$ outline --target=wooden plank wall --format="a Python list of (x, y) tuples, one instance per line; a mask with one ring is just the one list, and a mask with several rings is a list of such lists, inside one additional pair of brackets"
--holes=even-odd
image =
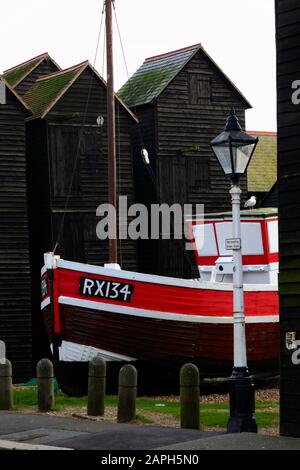
[(281, 344), (281, 401), (280, 405), (281, 419), (281, 434), (286, 435), (300, 437), (300, 365), (293, 364), (292, 359), (293, 350), (288, 350), (286, 346), (287, 332), (296, 334), (296, 339), (300, 341), (300, 175), (299, 157), (300, 151), (300, 107), (293, 104), (291, 99), (293, 91), (291, 85), (294, 80), (300, 80), (300, 70), (299, 66), (300, 54), (300, 5), (298, 0), (276, 0), (277, 62), (278, 121), (278, 176), (279, 198), (280, 238), (280, 267), (279, 284), (280, 306)]
[[(186, 203), (205, 204), (205, 212), (219, 212), (232, 208), (229, 194), (230, 184), (223, 173), (209, 146), (210, 141), (224, 129), (230, 108), (234, 107), (242, 128), (245, 128), (245, 107), (240, 98), (224, 80), (208, 60), (203, 52), (199, 51), (159, 97), (157, 101), (158, 158), (181, 156), (186, 156)], [(192, 80), (190, 77), (197, 77), (200, 84), (203, 80), (209, 81), (211, 89), (210, 98), (206, 101), (199, 99), (195, 103), (193, 91), (190, 84)], [(160, 181), (160, 189), (164, 196), (168, 186), (163, 177)], [(182, 189), (177, 186), (178, 195), (173, 193), (174, 202), (180, 202)], [(246, 179), (244, 178), (241, 185), (245, 198), (247, 194)]]
[[(205, 204), (205, 212), (217, 212), (231, 209), (231, 202), (229, 194), (230, 183), (225, 177), (209, 146), (210, 141), (224, 129), (230, 108), (234, 106), (242, 127), (245, 128), (245, 103), (241, 98), (224, 79), (201, 50), (200, 50), (169, 85), (153, 104), (137, 107), (137, 114), (140, 121), (141, 133), (151, 157), (152, 165), (156, 178), (156, 189), (152, 190), (152, 200), (158, 199), (160, 203), (180, 203)], [(198, 276), (193, 253), (185, 253), (185, 244), (174, 240), (162, 240), (159, 245), (146, 241), (140, 244), (140, 270), (171, 276), (188, 278)], [(138, 188), (142, 188), (137, 192), (140, 202), (151, 200), (151, 180), (142, 164), (136, 164), (135, 181)], [(247, 197), (247, 181), (245, 176), (241, 182), (244, 201)], [(135, 144), (135, 162), (140, 161), (139, 147)], [(204, 84), (199, 90), (195, 88), (199, 81)], [(156, 257), (152, 255), (151, 260), (145, 254), (156, 252)], [(208, 93), (205, 97), (197, 96), (197, 93)]]
[[(155, 113), (156, 105), (145, 105), (133, 110), (137, 115), (140, 123), (132, 125), (132, 141), (134, 160), (134, 170), (135, 202), (141, 203), (147, 206), (149, 211), (151, 204), (159, 202), (159, 189), (157, 183), (157, 170), (156, 166), (157, 158), (157, 145), (156, 130)], [(157, 241), (143, 240), (138, 240), (138, 271), (151, 274), (159, 272), (159, 254)], [(142, 144), (147, 149), (150, 161), (150, 165), (146, 165), (143, 160), (141, 154), (141, 148)]]
[(5, 341), (7, 348), (7, 356), (13, 364), (14, 381), (19, 382), (30, 378), (32, 373), (31, 366), (32, 349), (31, 332), (30, 272), (29, 267), (28, 225), (27, 214), (26, 181), (25, 140), (25, 122), (26, 112), (12, 93), (7, 90), (7, 103), (0, 105), (0, 241), (0, 339)]
[(27, 183), (29, 232), (30, 252), (31, 286), (32, 321), (33, 361), (34, 365), (43, 357), (51, 357), (42, 316), (40, 309), (41, 296), (40, 281), (40, 271), (43, 264), (43, 254), (53, 248), (51, 231), (50, 198), (50, 189), (46, 122), (41, 120), (34, 120), (26, 123), (26, 143), (27, 165)]
[[(33, 278), (32, 291), (34, 308), (36, 340), (38, 353), (46, 350), (46, 339), (43, 333), (44, 329), (38, 316), (40, 309), (40, 271), (43, 261), (43, 253), (53, 249), (61, 229), (60, 244), (56, 252), (66, 259), (93, 264), (102, 264), (108, 262), (108, 242), (99, 240), (96, 236), (96, 226), (100, 219), (96, 215), (96, 209), (100, 203), (107, 203), (108, 180), (107, 171), (106, 88), (94, 76), (91, 82), (91, 72), (87, 69), (51, 111), (45, 120), (37, 119), (27, 123), (28, 185), (30, 196), (30, 228), (31, 254)], [(132, 119), (124, 109), (116, 105), (117, 133), (117, 152), (119, 193), (128, 196), (128, 205), (134, 201), (133, 166), (131, 144), (131, 131)], [(120, 263), (124, 269), (136, 269), (137, 258), (135, 241), (123, 240), (119, 243)], [(105, 120), (103, 128), (96, 126), (96, 119), (101, 114)], [(66, 207), (66, 202), (71, 182), (75, 162), (75, 168), (69, 201)], [(87, 95), (90, 94), (89, 105), (86, 109)]]
[[(53, 243), (59, 229), (62, 214), (65, 210), (66, 197), (70, 182), (70, 174), (73, 170), (75, 156), (78, 148), (76, 168), (74, 175), (72, 189), (65, 218), (65, 223), (73, 225), (82, 232), (74, 237), (82, 237), (83, 253), (77, 253), (75, 258), (71, 255), (70, 250), (65, 251), (70, 239), (66, 236), (61, 247), (63, 255), (71, 256), (71, 259), (94, 264), (102, 264), (108, 261), (108, 243), (99, 241), (96, 235), (96, 226), (100, 219), (96, 217), (96, 209), (100, 203), (108, 203), (107, 150), (107, 129), (106, 88), (95, 76), (91, 78), (91, 71), (87, 68), (48, 115), (48, 136), (51, 190), (51, 207), (53, 222)], [(116, 141), (118, 194), (128, 196), (128, 206), (134, 202), (133, 161), (131, 145), (131, 126), (134, 121), (116, 99)], [(137, 262), (136, 243), (131, 240), (119, 240), (119, 247), (120, 261), (124, 269), (136, 269)], [(72, 119), (60, 124), (58, 119), (62, 116), (69, 116), (75, 113), (79, 114)], [(96, 124), (96, 118), (100, 115), (104, 116), (104, 124), (101, 129)], [(77, 224), (73, 218), (76, 213), (81, 221)], [(89, 106), (86, 110), (86, 98), (90, 94)], [(62, 171), (61, 164), (62, 160), (66, 168)], [(63, 190), (57, 191), (58, 186), (63, 186)], [(66, 229), (69, 235), (73, 232)], [(64, 175), (68, 178), (63, 182)], [(75, 239), (73, 246), (77, 244)]]

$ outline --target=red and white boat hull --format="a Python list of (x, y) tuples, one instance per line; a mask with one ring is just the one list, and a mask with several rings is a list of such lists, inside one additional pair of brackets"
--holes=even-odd
[[(128, 361), (140, 360), (195, 361), (203, 372), (222, 373), (232, 366), (233, 354), (233, 302), (232, 285), (194, 280), (186, 280), (141, 274), (65, 261), (58, 259), (54, 270), (43, 269), (42, 274), (43, 296), (42, 309), (50, 342), (59, 337), (60, 357), (63, 361), (89, 360), (92, 355), (100, 354), (109, 361), (114, 360)], [(276, 285), (245, 285), (245, 308), (248, 362), (252, 370), (265, 370), (277, 363), (279, 351), (278, 294)]]

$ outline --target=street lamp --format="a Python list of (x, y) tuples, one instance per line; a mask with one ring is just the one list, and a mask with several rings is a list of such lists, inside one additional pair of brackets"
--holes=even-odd
[(230, 192), (232, 200), (232, 216), (233, 238), (226, 241), (226, 248), (233, 250), (233, 296), (234, 318), (234, 366), (230, 381), (230, 418), (227, 425), (227, 431), (231, 433), (246, 432), (257, 432), (257, 427), (254, 417), (254, 385), (248, 370), (247, 361), (244, 306), (243, 277), (241, 236), (240, 205), (241, 190), (239, 184), (240, 179), (247, 169), (258, 142), (258, 139), (243, 132), (233, 108), (228, 118), (226, 126), (223, 132), (211, 141), (210, 145), (226, 176), (230, 177), (232, 185)]

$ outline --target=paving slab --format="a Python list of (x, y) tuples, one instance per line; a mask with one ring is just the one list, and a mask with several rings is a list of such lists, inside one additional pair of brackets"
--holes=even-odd
[(125, 424), (120, 424), (102, 421), (94, 421), (71, 418), (65, 418), (46, 415), (25, 414), (10, 412), (0, 412), (0, 439), (16, 442), (25, 442), (29, 444), (45, 444), (80, 450), (146, 450), (211, 436), (217, 433), (210, 433), (194, 430), (147, 425)]
[(32, 450), (56, 450), (54, 451), (61, 450), (74, 450), (68, 448), (58, 447), (46, 445), (22, 443), (11, 441), (0, 440), (0, 450), (23, 450), (21, 451), (27, 450), (25, 451)]
[(86, 436), (86, 432), (66, 430), (65, 429), (45, 428), (37, 428), (26, 431), (1, 435), (1, 439), (6, 440), (13, 440), (14, 442), (40, 444), (51, 444), (57, 441), (67, 439), (71, 439), (77, 437), (81, 437)]

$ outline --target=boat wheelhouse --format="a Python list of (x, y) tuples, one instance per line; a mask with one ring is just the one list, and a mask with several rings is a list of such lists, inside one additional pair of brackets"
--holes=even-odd
[[(242, 252), (243, 258), (243, 280), (245, 284), (268, 284), (277, 285), (278, 281), (278, 218), (276, 209), (241, 211)], [(232, 220), (231, 213), (205, 215), (204, 219), (190, 221), (194, 239), (194, 249), (200, 277), (203, 281), (232, 283), (233, 264), (232, 259), (232, 251), (226, 246), (226, 242), (232, 240)]]

